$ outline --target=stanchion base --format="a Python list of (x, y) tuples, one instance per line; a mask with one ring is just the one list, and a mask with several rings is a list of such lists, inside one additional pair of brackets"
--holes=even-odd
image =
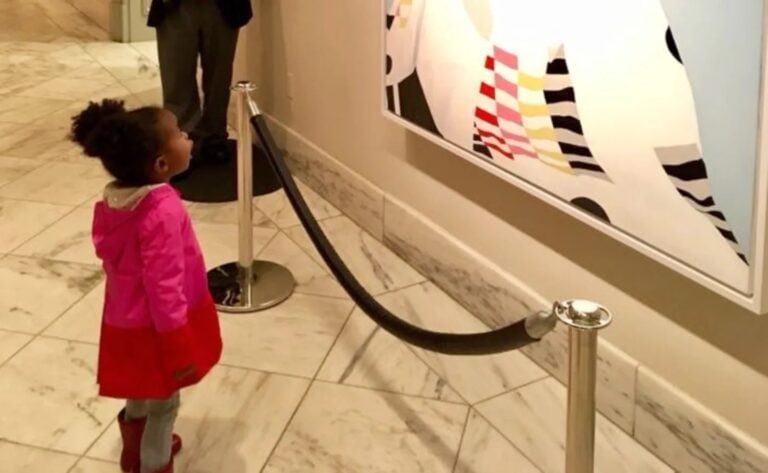
[[(229, 158), (223, 162), (210, 161), (203, 156), (194, 157), (190, 169), (181, 175), (174, 178), (171, 183), (182, 195), (183, 199), (191, 202), (210, 203), (220, 203), (238, 200), (236, 145), (236, 141), (228, 139)], [(281, 188), (279, 181), (263, 151), (258, 146), (254, 145), (252, 154), (253, 180), (253, 195), (258, 196), (275, 192)]]
[(248, 292), (241, 284), (240, 268), (238, 263), (229, 263), (213, 269), (208, 272), (209, 286), (218, 310), (231, 313), (243, 313), (261, 311), (275, 306), (287, 300), (293, 293), (295, 286), (295, 281), (290, 271), (286, 268), (273, 262), (263, 261), (253, 261), (253, 278), (250, 282), (250, 299), (248, 296)]

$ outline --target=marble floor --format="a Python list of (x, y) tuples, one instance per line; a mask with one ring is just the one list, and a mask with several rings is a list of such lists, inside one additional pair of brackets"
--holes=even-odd
[[(192, 473), (361, 472), (491, 473), (502, 472), (564, 472), (565, 388), (521, 353), (474, 358), (442, 356), (408, 347), (378, 328), (351, 302), (315, 252), (281, 191), (255, 199), (253, 235), (259, 258), (279, 262), (292, 270), (299, 284), (295, 295), (283, 305), (256, 315), (220, 315), (226, 349), (221, 362), (201, 384), (184, 391), (177, 431), (186, 440), (175, 471)], [(66, 139), (69, 117), (94, 98), (121, 97), (132, 106), (160, 101), (157, 64), (153, 44), (116, 44), (64, 0), (3, 0), (0, 4), (0, 470), (4, 473), (118, 473), (119, 435), (114, 419), (121, 402), (97, 397), (94, 379), (103, 278), (89, 241), (90, 210), (108, 179), (98, 162), (85, 158)], [(301, 186), (316, 216), (362, 283), (385, 305), (411, 321), (437, 330), (482, 331), (483, 324), (309, 188)], [(604, 473), (647, 473), (673, 471), (602, 416), (598, 419), (597, 470)], [(236, 258), (235, 205), (188, 205), (210, 267)]]

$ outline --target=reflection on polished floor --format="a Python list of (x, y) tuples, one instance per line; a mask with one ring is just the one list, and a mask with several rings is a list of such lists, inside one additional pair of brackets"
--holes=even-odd
[[(221, 315), (225, 347), (223, 361), (201, 385), (185, 391), (177, 430), (186, 441), (175, 471), (195, 473), (318, 472), (420, 472), (495, 473), (501, 471), (558, 473), (563, 471), (565, 389), (520, 352), (481, 358), (441, 356), (409, 348), (373, 325), (346, 296), (313, 249), (281, 191), (255, 200), (254, 239), (260, 258), (288, 265), (300, 283), (297, 292), (286, 304), (257, 315)], [(3, 0), (0, 4), (0, 472), (117, 473), (118, 433), (114, 418), (121, 402), (97, 397), (94, 374), (103, 286), (101, 272), (89, 242), (90, 210), (108, 179), (98, 162), (84, 158), (66, 139), (69, 117), (89, 100), (120, 96), (131, 106), (161, 101), (154, 43), (117, 44), (64, 0)], [(306, 186), (301, 187), (344, 258), (369, 290), (402, 316), (435, 329), (462, 331), (483, 330), (480, 322)], [(606, 473), (668, 472), (673, 471), (601, 415), (598, 421), (598, 471)], [(236, 226), (234, 205), (188, 205), (210, 267), (236, 258)]]

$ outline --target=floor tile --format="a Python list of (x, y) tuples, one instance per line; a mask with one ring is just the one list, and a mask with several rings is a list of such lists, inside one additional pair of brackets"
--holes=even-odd
[(92, 213), (94, 212), (94, 208), (97, 203), (103, 201), (104, 190), (100, 190), (95, 193), (84, 202), (77, 207), (81, 209), (86, 209)]
[(65, 21), (60, 21), (59, 25), (67, 31), (70, 32), (69, 34), (81, 40), (88, 41), (93, 41), (97, 40), (106, 42), (111, 40), (109, 33), (94, 22), (89, 19), (84, 19), (80, 13), (69, 15)]
[[(112, 85), (118, 83), (117, 79), (99, 64), (94, 61), (84, 65), (72, 67), (68, 65), (57, 70), (51, 70), (49, 74), (39, 78), (37, 85), (42, 85), (47, 81), (44, 79), (82, 79), (91, 82), (97, 82), (103, 85)], [(73, 100), (81, 94), (75, 93), (73, 96), (65, 98), (68, 100)], [(81, 100), (93, 100), (92, 97), (85, 96)], [(84, 56), (87, 61), (91, 61), (90, 57)]]
[(13, 200), (0, 197), (0, 252), (9, 252), (20, 245), (72, 211), (72, 207), (42, 203)]
[[(417, 348), (417, 354), (470, 403), (475, 403), (547, 376), (545, 372), (521, 353), (516, 351), (487, 356), (456, 356), (442, 355)], [(398, 316), (418, 326), (434, 331), (457, 333), (470, 333), (485, 332), (489, 330), (486, 326), (432, 283), (423, 284), (400, 290), (380, 297), (380, 302)]]
[(322, 267), (317, 263), (302, 249), (281, 231), (258, 255), (257, 259), (274, 262), (282, 265), (289, 269), (297, 283), (296, 292), (304, 294), (344, 298), (348, 298), (347, 294), (334, 278)]
[[(39, 161), (67, 160), (82, 164), (88, 162), (82, 152), (81, 148), (67, 139), (68, 129), (59, 127), (43, 126), (37, 121), (31, 125), (20, 126), (0, 136), (0, 154), (11, 157), (20, 158), (26, 158)], [(69, 106), (64, 109), (73, 115), (79, 112), (72, 112)], [(57, 114), (46, 115), (46, 120)]]
[[(194, 222), (239, 225), (239, 214), (237, 202), (228, 202), (226, 203), (190, 203), (188, 210)], [(276, 228), (275, 224), (265, 215), (253, 205), (252, 222), (254, 226)]]
[(133, 99), (138, 103), (148, 106), (162, 106), (164, 102), (163, 97), (162, 90), (159, 86), (155, 88), (134, 93), (132, 95)]
[[(488, 419), (522, 452), (529, 458), (545, 473), (560, 473), (564, 471), (565, 454), (566, 410), (566, 389), (558, 382), (552, 378), (544, 380), (478, 405), (477, 409)], [(613, 423), (598, 415), (596, 423), (596, 443), (595, 460), (596, 472), (607, 473), (673, 473), (671, 469), (637, 443)]]
[(4, 14), (13, 13), (10, 17), (4, 17), (0, 16), (4, 20), (0, 31), (0, 41), (9, 41), (13, 40), (18, 41), (52, 41), (62, 36), (64, 34), (56, 24), (40, 12), (36, 5), (33, 4), (25, 5), (16, 2), (12, 7), (12, 11), (5, 10)]
[(74, 463), (78, 460), (78, 456), (53, 452), (0, 440), (0, 471), (11, 473), (67, 473)]
[(366, 315), (360, 309), (356, 309), (337, 341), (318, 375), (318, 379), (354, 386), (367, 387), (392, 392), (418, 396), (445, 401), (463, 403), (461, 397), (436, 373), (400, 341), (380, 328)]
[(342, 473), (413, 472), (447, 473), (452, 471), (467, 412), (466, 406), (414, 398), (333, 384), (315, 383), (293, 419), (265, 469), (265, 473), (288, 472)]
[(506, 471), (517, 473), (539, 473), (540, 471), (516, 448), (474, 410), (470, 414), (462, 442), (460, 453), (454, 473), (498, 473), (501, 467)]
[(97, 267), (11, 256), (0, 259), (0, 329), (4, 329), (34, 334), (38, 333), (70, 307), (93, 289), (100, 281), (102, 277), (101, 268)]
[(5, 121), (0, 120), (0, 135), (4, 136), (14, 131), (24, 127), (25, 126), (18, 123), (13, 123)]
[[(156, 69), (153, 71), (154, 76), (141, 77), (139, 78), (127, 80), (121, 80), (119, 83), (133, 95), (138, 94), (153, 94), (161, 85), (159, 74), (155, 66), (150, 66)], [(162, 105), (162, 102), (158, 103)]]
[[(211, 269), (223, 264), (238, 261), (238, 226), (225, 224), (195, 223), (194, 229), (204, 255), (207, 267)], [(272, 228), (260, 227), (253, 227), (253, 246), (255, 255), (275, 236), (276, 230)]]
[(290, 299), (277, 307), (253, 314), (221, 314), (220, 320), (224, 344), (223, 363), (234, 366), (308, 377), (313, 377), (332, 345), (353, 307), (352, 301), (294, 294)]
[(123, 97), (132, 93), (123, 85), (118, 83), (106, 84), (100, 80), (64, 77), (57, 77), (25, 90), (17, 95), (25, 97), (35, 97), (51, 99), (70, 100), (92, 100), (96, 102), (109, 98)]
[[(191, 473), (234, 472), (259, 472), (263, 466), (308, 387), (308, 380), (233, 368), (217, 367), (198, 385), (183, 391), (181, 395), (182, 405), (175, 430), (183, 439), (184, 447), (175, 462), (176, 471)], [(113, 424), (88, 453), (89, 457), (118, 461), (120, 449), (120, 439), (117, 425)]]
[(155, 64), (159, 63), (157, 47), (157, 41), (142, 41), (140, 42), (134, 42), (129, 44), (145, 57), (149, 59)]
[(52, 0), (38, 2), (39, 6), (54, 23), (68, 36), (84, 41), (109, 41), (109, 34), (92, 20), (84, 15), (78, 10), (71, 3)]
[(105, 283), (101, 282), (83, 298), (70, 308), (47, 329), (43, 333), (43, 335), (87, 343), (97, 344), (99, 340), (104, 300)]
[[(63, 130), (63, 132), (58, 132), (56, 136), (59, 138), (65, 137), (72, 125), (72, 118), (80, 113), (87, 107), (89, 100), (78, 100), (74, 101), (70, 101), (68, 105), (56, 112), (44, 116), (31, 122), (29, 126), (41, 131), (45, 130), (49, 130), (51, 134), (55, 133), (53, 129)], [(68, 159), (74, 159), (78, 158), (81, 160), (85, 157), (79, 153), (79, 149), (74, 143), (70, 145), (76, 149), (78, 153), (73, 151), (64, 156)], [(121, 97), (121, 99), (126, 101), (126, 106), (134, 107), (137, 102), (130, 96), (126, 97)], [(54, 159), (59, 158), (54, 155)], [(51, 155), (54, 153), (46, 153)], [(69, 145), (69, 143), (63, 143)]]
[(30, 335), (4, 331), (0, 330), (0, 366), (9, 359), (21, 348), (30, 341), (33, 337)]
[[(282, 228), (286, 228), (302, 224), (299, 219), (289, 201), (287, 196), (283, 190), (278, 191), (255, 198), (255, 205), (269, 218)], [(314, 216), (318, 220), (323, 220), (332, 217), (340, 216), (341, 212), (307, 186), (297, 180), (297, 186)]]
[(93, 58), (86, 54), (81, 45), (75, 42), (60, 41), (55, 43), (44, 43), (40, 44), (26, 43), (22, 46), (12, 46), (4, 56), (8, 61), (7, 68), (15, 73), (23, 75), (34, 75), (38, 80), (38, 85), (49, 79), (60, 77), (83, 78), (99, 78), (107, 79), (106, 72)]
[[(369, 292), (375, 295), (422, 282), (426, 279), (414, 270), (379, 242), (361, 229), (346, 217), (337, 217), (322, 221), (321, 226), (339, 255), (354, 275)], [(308, 251), (316, 260), (325, 265), (310, 240), (303, 227), (291, 227), (285, 231), (292, 239)]]
[(100, 265), (101, 261), (96, 256), (91, 237), (91, 226), (93, 218), (93, 213), (91, 209), (83, 208), (77, 208), (71, 213), (55, 223), (20, 247), (13, 252), (14, 254), (52, 260), (96, 265)]
[(4, 61), (0, 60), (0, 94), (7, 95), (15, 95), (38, 84), (39, 80), (33, 74), (20, 72), (16, 71), (17, 68), (7, 64), (8, 61)]
[(98, 163), (94, 165), (63, 163), (51, 163), (30, 173), (8, 185), (0, 188), (0, 196), (33, 201), (76, 206), (84, 202), (111, 180)]
[(12, 95), (0, 95), (0, 121), (25, 124), (41, 118), (48, 114), (56, 112), (68, 106), (71, 102), (65, 99), (56, 99), (37, 97), (27, 97)]
[(3, 407), (0, 429), (0, 438), (44, 448), (49, 448), (75, 454), (82, 454), (99, 436), (112, 420), (118, 409), (119, 401), (98, 397), (95, 383), (96, 347), (67, 341), (39, 338), (26, 347), (0, 369), (0, 385), (5, 386), (0, 392), (0, 403)]
[(116, 462), (110, 462), (99, 460), (95, 460), (87, 458), (82, 458), (69, 473), (120, 473), (120, 465)]
[(83, 49), (101, 65), (105, 69), (111, 73), (119, 81), (142, 79), (154, 79), (159, 82), (159, 73), (157, 65), (130, 44), (113, 42), (109, 43), (101, 42), (89, 42), (83, 44)]
[(9, 157), (0, 156), (0, 187), (17, 180), (43, 164), (39, 162), (27, 159), (20, 159)]

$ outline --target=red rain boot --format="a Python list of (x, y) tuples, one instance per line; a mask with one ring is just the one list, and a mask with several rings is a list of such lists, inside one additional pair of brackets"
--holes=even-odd
[[(125, 420), (125, 408), (118, 415), (118, 419), (123, 445), (120, 462), (122, 471), (126, 473), (138, 473), (140, 469), (140, 447), (146, 419)], [(182, 448), (182, 441), (180, 437), (174, 433), (172, 439), (172, 457), (176, 455)]]
[(127, 421), (125, 418), (125, 408), (119, 413), (117, 418), (121, 434), (123, 445), (120, 462), (121, 470), (127, 473), (138, 472), (140, 463), (140, 448), (141, 440), (145, 424), (145, 419), (138, 419)]

